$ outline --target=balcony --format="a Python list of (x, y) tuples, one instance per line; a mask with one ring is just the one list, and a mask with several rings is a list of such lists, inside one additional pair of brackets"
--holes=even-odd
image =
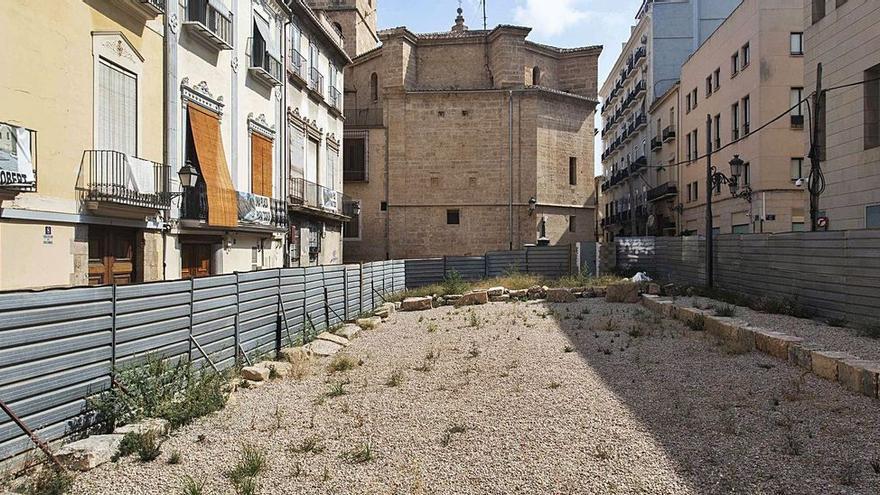
[(637, 68), (640, 64), (640, 62), (646, 58), (647, 51), (645, 46), (640, 46), (634, 54), (633, 59), (633, 66)]
[(645, 92), (646, 88), (646, 81), (642, 80), (635, 84), (633, 91), (633, 94), (634, 98), (640, 95)]
[(635, 118), (634, 123), (634, 130), (638, 130), (645, 127), (647, 124), (647, 119), (646, 115), (642, 114), (640, 114)]
[(231, 13), (223, 12), (216, 9), (209, 0), (190, 0), (185, 11), (184, 28), (188, 29), (196, 37), (219, 50), (231, 50), (233, 46)]
[(635, 174), (647, 167), (647, 160), (645, 156), (641, 156), (634, 161), (629, 165), (629, 170), (630, 174)]
[(262, 82), (268, 86), (279, 86), (282, 82), (282, 69), (280, 61), (267, 52), (262, 51), (252, 55), (250, 62), (249, 71), (254, 78)]
[(351, 199), (340, 192), (301, 178), (289, 178), (289, 209), (295, 211), (344, 222), (351, 218), (343, 211), (343, 205), (347, 202), (351, 202)]
[(668, 143), (675, 140), (676, 136), (676, 132), (674, 128), (670, 125), (663, 129), (662, 134), (662, 139), (664, 143)]
[(345, 126), (362, 127), (382, 127), (384, 124), (384, 115), (383, 108), (377, 107), (378, 108), (356, 109), (347, 109), (344, 111), (345, 119)]
[(606, 180), (601, 183), (601, 192), (606, 192), (609, 188), (610, 190), (610, 185), (609, 181)]
[(651, 140), (651, 150), (653, 151), (657, 151), (662, 149), (662, 139), (659, 137), (653, 137)]
[(324, 77), (322, 73), (316, 68), (312, 67), (309, 73), (309, 83), (308, 88), (310, 92), (314, 96), (322, 100), (324, 96)]
[(328, 102), (331, 108), (337, 115), (341, 115), (342, 111), (342, 95), (340, 91), (335, 87), (331, 86), (328, 90)]
[(81, 198), (88, 209), (96, 209), (102, 206), (116, 206), (157, 210), (170, 208), (170, 200), (166, 186), (169, 179), (169, 169), (166, 165), (129, 156), (121, 152), (109, 150), (85, 150), (82, 157), (76, 189), (80, 192)]
[(790, 115), (791, 127), (793, 129), (804, 129), (804, 115)]
[(649, 202), (653, 202), (665, 199), (677, 197), (678, 192), (676, 183), (672, 182), (667, 182), (651, 189), (647, 193), (647, 199)]
[(132, 10), (135, 13), (140, 15), (147, 19), (153, 19), (157, 16), (164, 13), (165, 7), (165, 0), (123, 0), (122, 3), (126, 3), (131, 6)]
[[(238, 219), (239, 227), (259, 229), (286, 230), (288, 225), (287, 205), (284, 201), (248, 193), (237, 192), (238, 208)], [(180, 215), (181, 220), (200, 225), (207, 225), (209, 209), (206, 186), (201, 180), (194, 188), (185, 188), (182, 195)]]
[(287, 70), (289, 75), (294, 82), (297, 82), (304, 86), (308, 84), (307, 76), (306, 59), (297, 49), (291, 49), (289, 58), (288, 59)]

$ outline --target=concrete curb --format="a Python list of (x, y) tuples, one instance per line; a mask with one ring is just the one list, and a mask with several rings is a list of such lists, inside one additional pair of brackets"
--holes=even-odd
[(642, 294), (642, 305), (649, 310), (662, 316), (689, 323), (700, 315), (705, 319), (705, 332), (747, 351), (757, 350), (792, 364), (821, 378), (837, 382), (846, 389), (875, 399), (880, 398), (880, 362), (860, 359), (845, 352), (825, 350), (818, 344), (805, 341), (801, 338), (773, 330), (751, 326), (745, 321), (732, 318), (714, 316), (710, 312), (677, 305), (673, 300), (654, 295)]

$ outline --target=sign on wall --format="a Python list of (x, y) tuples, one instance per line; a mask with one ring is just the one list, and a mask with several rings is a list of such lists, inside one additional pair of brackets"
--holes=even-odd
[(272, 221), (271, 200), (267, 197), (251, 193), (241, 192), (237, 192), (238, 214), (239, 223), (243, 225), (249, 225), (272, 226)]
[(32, 186), (35, 182), (35, 177), (33, 164), (32, 131), (28, 129), (0, 122), (0, 186)]

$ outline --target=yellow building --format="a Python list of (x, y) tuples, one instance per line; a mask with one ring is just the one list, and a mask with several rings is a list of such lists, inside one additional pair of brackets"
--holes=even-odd
[(4, 136), (0, 151), (0, 169), (32, 170), (34, 182), (27, 173), (7, 173), (0, 185), (0, 289), (154, 280), (161, 277), (161, 220), (168, 201), (164, 188), (168, 171), (163, 164), (163, 107), (163, 60), (163, 0), (61, 0), (45, 1), (6, 0), (0, 20), (0, 45), (4, 46), (4, 70), (0, 72), (0, 135)]

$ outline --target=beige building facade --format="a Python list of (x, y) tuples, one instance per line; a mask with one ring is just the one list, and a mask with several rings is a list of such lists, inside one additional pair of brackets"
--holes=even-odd
[(0, 72), (0, 233), (0, 290), (99, 283), (149, 281), (161, 278), (162, 226), (168, 202), (163, 183), (169, 172), (163, 156), (163, 108), (158, 102), (163, 101), (163, 1), (62, 0), (43, 2), (5, 1), (0, 23), (0, 42), (4, 47), (4, 70)]
[(680, 92), (684, 95), (678, 144), (682, 163), (678, 168), (679, 198), (683, 207), (681, 230), (687, 234), (705, 234), (706, 172), (707, 139), (711, 139), (713, 167), (730, 177), (730, 162), (736, 155), (746, 163), (739, 182), (739, 196), (733, 197), (725, 184), (713, 192), (713, 221), (715, 234), (801, 231), (805, 229), (804, 193), (805, 163), (803, 150), (806, 106), (796, 105), (803, 97), (803, 52), (793, 49), (792, 40), (801, 30), (802, 4), (801, 0), (744, 0), (682, 67)]
[(359, 203), (360, 216), (346, 231), (345, 257), (347, 261), (481, 254), (487, 251), (513, 249), (538, 242), (560, 244), (594, 240), (595, 196), (593, 177), (593, 113), (596, 102), (597, 60), (602, 47), (560, 49), (527, 41), (529, 28), (501, 26), (491, 30), (468, 30), (460, 13), (451, 31), (417, 35), (402, 27), (380, 32), (382, 46), (356, 57), (346, 75), (345, 192)]
[[(820, 197), (818, 215), (828, 219), (827, 228), (831, 230), (880, 228), (880, 81), (880, 11), (880, 3), (870, 0), (805, 0), (802, 5), (804, 33), (806, 94), (815, 93), (818, 63), (823, 65), (822, 87), (827, 88), (855, 84), (846, 88), (834, 89), (825, 93), (825, 110), (819, 120), (826, 125), (819, 142), (822, 168), (827, 188)], [(809, 144), (805, 144), (805, 151), (800, 152), (806, 155)]]

